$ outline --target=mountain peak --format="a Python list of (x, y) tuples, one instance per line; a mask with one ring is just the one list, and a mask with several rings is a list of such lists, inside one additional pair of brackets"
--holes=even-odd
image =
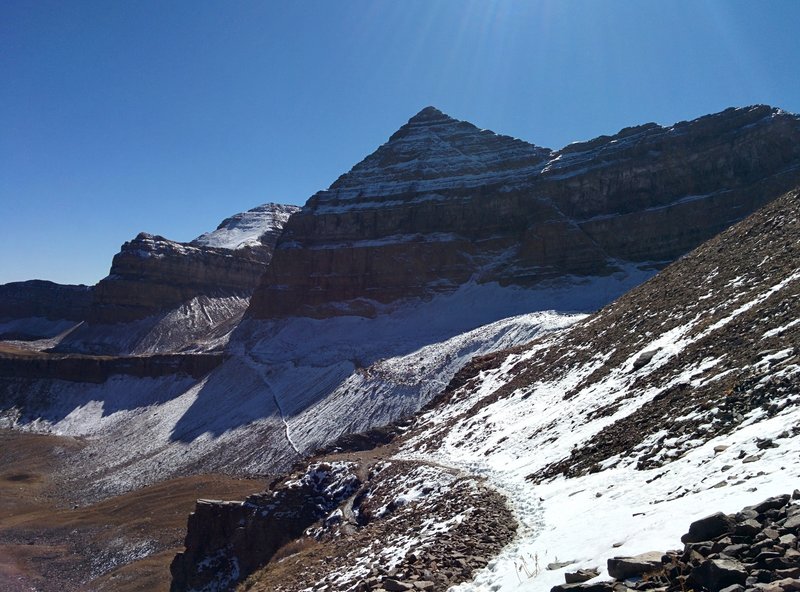
[(438, 122), (450, 120), (451, 121), (455, 120), (452, 118), (433, 106), (427, 106), (421, 110), (408, 121), (409, 124), (416, 124)]
[(273, 203), (266, 203), (244, 212), (238, 213), (222, 221), (214, 231), (205, 233), (194, 239), (191, 243), (193, 245), (237, 250), (246, 247), (255, 247), (266, 245), (271, 249), (281, 230), (292, 214), (300, 209), (296, 206)]
[(550, 153), (549, 149), (541, 148), (511, 137), (480, 129), (471, 123), (450, 117), (435, 107), (429, 106), (422, 109), (400, 128), (381, 146), (333, 183), (328, 191), (315, 195), (315, 206), (330, 200), (336, 201), (402, 194), (413, 188), (414, 192), (439, 191), (455, 187), (463, 187), (471, 183), (485, 183), (487, 175), (496, 178), (497, 182), (510, 182), (512, 178), (528, 177), (540, 170)]

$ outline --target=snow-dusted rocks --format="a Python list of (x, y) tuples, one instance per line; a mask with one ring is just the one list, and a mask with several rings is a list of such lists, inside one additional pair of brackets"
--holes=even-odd
[(220, 348), (246, 311), (252, 293), (271, 258), (275, 242), (285, 222), (298, 207), (266, 204), (224, 220), (216, 231), (202, 235), (190, 243), (181, 243), (144, 233), (125, 243), (113, 260), (109, 275), (96, 285), (86, 324), (61, 341), (57, 350), (86, 353), (132, 354)]
[(125, 243), (114, 258), (109, 276), (96, 285), (90, 323), (116, 323), (137, 320), (188, 301), (200, 295), (213, 297), (234, 295), (246, 297), (256, 284), (265, 266), (264, 262), (255, 257), (243, 256), (234, 251), (179, 243), (141, 232), (135, 239)]
[(298, 206), (269, 203), (235, 215), (222, 221), (216, 230), (202, 234), (191, 242), (192, 245), (236, 250), (246, 248), (265, 249), (266, 261), (271, 257), (272, 251), (279, 235), (291, 215), (300, 210)]
[[(315, 590), (392, 591), (441, 591), (468, 578), (474, 569), (481, 567), (512, 537), (516, 526), (501, 497), (478, 480), (434, 465), (402, 461), (384, 462), (376, 458), (352, 456), (352, 460), (315, 461), (299, 471), (274, 482), (269, 491), (239, 503), (202, 501), (190, 518), (185, 552), (177, 555), (172, 565), (172, 592), (225, 590), (270, 562), (268, 569), (253, 574), (247, 581), (246, 587), (253, 592)], [(289, 541), (305, 528), (301, 537), (278, 551), (276, 543)]]
[(267, 264), (252, 253), (194, 246), (167, 240), (162, 237), (142, 233), (125, 243), (113, 261), (110, 274), (94, 287), (93, 298), (86, 323), (60, 341), (56, 349), (63, 352), (114, 354), (149, 353), (212, 348), (217, 340), (233, 329), (247, 307), (250, 294)]
[[(681, 551), (653, 552), (635, 557), (613, 557), (608, 560), (608, 574), (619, 581), (601, 581), (579, 586), (560, 585), (552, 588), (551, 592), (588, 592), (600, 590), (615, 591), (624, 586), (626, 590), (659, 590), (663, 592), (676, 592), (689, 589), (713, 592), (735, 592), (756, 591), (787, 592), (800, 590), (800, 552), (797, 547), (800, 506), (792, 502), (788, 494), (773, 497), (729, 515), (717, 513), (690, 524), (690, 532), (682, 538), (688, 540)], [(706, 536), (697, 538), (702, 531)]]
[[(800, 192), (792, 191), (716, 237), (598, 313), (557, 334), (539, 338), (527, 346), (475, 362), (471, 372), (464, 370), (438, 406), (424, 414), (405, 447), (407, 456), (452, 464), (485, 476), (509, 495), (521, 524), (520, 535), (474, 583), (457, 588), (461, 591), (518, 589), (515, 565), (519, 557), (538, 552), (573, 561), (569, 569), (604, 567), (608, 558), (673, 547), (684, 533), (687, 524), (716, 511), (732, 512), (749, 503), (758, 514), (772, 511), (787, 499), (781, 498), (757, 505), (765, 497), (793, 489), (800, 478), (796, 461), (800, 448), (800, 360), (797, 349), (800, 308), (797, 291), (800, 280)], [(563, 582), (563, 570), (543, 571), (520, 586), (521, 590), (541, 590)], [(727, 536), (732, 526), (728, 518), (719, 520), (721, 527), (699, 531), (719, 517), (695, 525), (690, 539)], [(762, 527), (747, 522), (750, 515), (732, 525), (744, 535)], [(646, 365), (636, 364), (643, 352), (656, 352)]]
[(352, 463), (318, 463), (308, 467), (305, 472), (292, 476), (270, 491), (252, 496), (240, 503), (209, 500), (199, 500), (195, 511), (190, 517), (186, 541), (186, 551), (177, 555), (171, 565), (172, 583), (170, 590), (177, 592), (190, 590), (212, 592), (230, 589), (272, 557), (280, 547), (302, 534), (305, 529), (326, 516), (345, 500), (352, 497), (362, 484), (355, 472), (356, 466)]
[(265, 278), (254, 296), (249, 315), (258, 318), (277, 318), (289, 315), (321, 317), (351, 314), (374, 316), (381, 304), (451, 292), (470, 281), (532, 286), (559, 277), (609, 275), (631, 265), (658, 267), (679, 256), (800, 182), (800, 119), (767, 106), (735, 109), (665, 128), (652, 123), (554, 152), (456, 120), (429, 106), (407, 122), (386, 143), (306, 204), (287, 224)]

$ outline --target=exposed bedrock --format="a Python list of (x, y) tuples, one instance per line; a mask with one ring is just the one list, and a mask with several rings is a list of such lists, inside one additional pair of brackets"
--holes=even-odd
[(31, 317), (36, 317), (54, 320), (66, 320), (79, 321), (84, 319), (88, 311), (92, 296), (92, 288), (84, 285), (64, 285), (42, 280), (32, 280), (21, 282), (16, 282), (0, 285), (0, 320)]
[(554, 152), (453, 119), (432, 108), (423, 109), (376, 151), (335, 182), (328, 190), (317, 193), (286, 225), (270, 265), (252, 299), (249, 314), (259, 319), (288, 315), (323, 317), (340, 314), (373, 315), (377, 304), (451, 291), (468, 281), (529, 285), (567, 275), (587, 276), (606, 275), (631, 264), (660, 266), (683, 254), (800, 182), (800, 118), (765, 105), (726, 111), (669, 127), (647, 124)]
[(136, 238), (125, 243), (113, 260), (110, 274), (95, 286), (95, 296), (89, 319), (92, 323), (105, 323), (126, 322), (144, 318), (172, 306), (178, 305), (200, 295), (211, 296), (246, 295), (252, 291), (265, 267), (265, 263), (247, 252), (242, 253), (226, 249), (199, 247), (173, 242), (158, 236), (141, 233)]
[(31, 280), (0, 285), (0, 339), (33, 340), (53, 337), (86, 319), (92, 299), (92, 288), (84, 285), (64, 285), (42, 280)]

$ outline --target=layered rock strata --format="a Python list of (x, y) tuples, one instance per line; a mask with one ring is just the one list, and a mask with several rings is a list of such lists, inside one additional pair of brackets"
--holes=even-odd
[(123, 244), (121, 251), (114, 257), (109, 275), (96, 285), (89, 321), (93, 323), (110, 323), (129, 322), (147, 317), (200, 296), (248, 296), (257, 283), (265, 267), (265, 262), (252, 254), (218, 248), (200, 247), (170, 241), (162, 237), (141, 233), (136, 238)]
[(291, 315), (319, 317), (344, 314), (374, 315), (381, 303), (451, 291), (470, 281), (531, 286), (569, 275), (606, 275), (625, 268), (628, 263), (660, 266), (684, 253), (800, 182), (800, 118), (765, 105), (727, 111), (669, 127), (647, 124), (554, 152), (450, 118), (431, 106), (421, 111), (376, 151), (325, 190), (316, 194), (286, 225), (271, 264), (253, 298), (249, 314), (258, 319)]
[(195, 246), (221, 248), (236, 250), (245, 249), (258, 253), (263, 260), (269, 262), (276, 242), (290, 216), (299, 210), (299, 207), (291, 205), (268, 203), (230, 217), (222, 221), (216, 230), (202, 234), (189, 243)]
[(21, 282), (16, 282), (0, 285), (0, 320), (30, 317), (37, 317), (53, 320), (66, 320), (79, 321), (85, 319), (88, 312), (92, 296), (92, 288), (84, 285), (64, 285), (42, 280), (32, 280)]
[[(6, 396), (5, 384), (10, 380), (16, 379), (57, 380), (97, 384), (102, 383), (115, 376), (131, 376), (141, 378), (155, 378), (180, 374), (199, 379), (221, 364), (223, 360), (223, 354), (203, 354), (135, 356), (116, 357), (69, 355), (45, 355), (9, 356), (0, 354), (0, 391)], [(8, 407), (14, 405), (4, 398), (3, 404)]]
[(84, 285), (64, 285), (42, 280), (21, 281), (0, 285), (0, 339), (9, 339), (30, 340), (51, 337), (80, 321), (86, 320), (92, 300), (92, 288)]
[(220, 349), (248, 307), (250, 297), (272, 256), (275, 243), (284, 224), (298, 207), (275, 204), (266, 204), (224, 220), (214, 232), (206, 233), (187, 244), (144, 233), (125, 243), (113, 260), (109, 275), (95, 286), (86, 324), (60, 342), (56, 351), (115, 355)]

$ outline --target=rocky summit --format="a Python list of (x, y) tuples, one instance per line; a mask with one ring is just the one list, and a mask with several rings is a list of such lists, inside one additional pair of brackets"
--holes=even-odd
[[(800, 449), (798, 371), (800, 117), (770, 107), (753, 105), (666, 126), (646, 124), (553, 151), (480, 128), (428, 107), (409, 120), (379, 148), (300, 208), (267, 204), (228, 218), (187, 244), (144, 233), (125, 243), (102, 282), (91, 288), (28, 283), (0, 288), (0, 438), (0, 558), (0, 583), (44, 590), (165, 590), (185, 590), (455, 590), (462, 592), (563, 588), (715, 591), (721, 586), (794, 591), (796, 502), (735, 513), (795, 489)], [(126, 516), (120, 535), (105, 536), (97, 522), (118, 524)], [(194, 505), (182, 549), (183, 518)], [(683, 552), (666, 553), (685, 534)]]

